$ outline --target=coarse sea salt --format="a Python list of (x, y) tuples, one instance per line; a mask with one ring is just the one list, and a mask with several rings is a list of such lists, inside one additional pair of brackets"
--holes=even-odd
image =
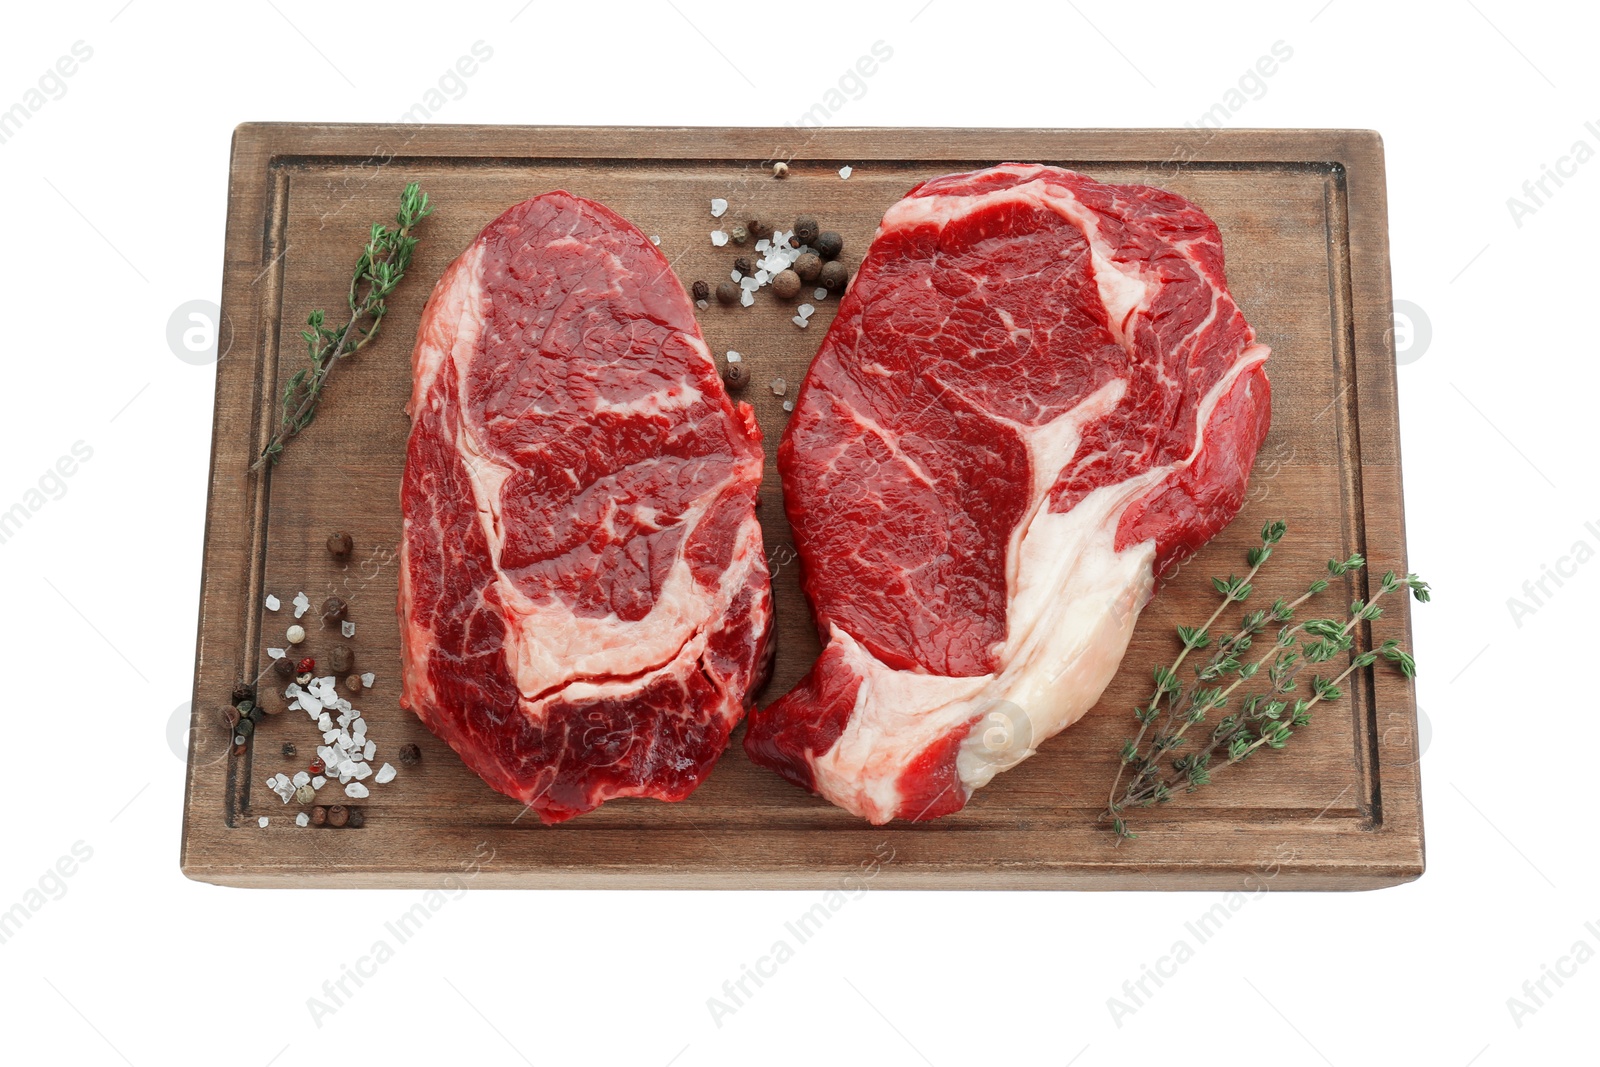
[(740, 300), (741, 305), (747, 307), (753, 305), (754, 301), (754, 294), (752, 290), (747, 289), (742, 292)]
[(809, 304), (802, 304), (797, 309), (797, 314), (803, 318), (808, 318), (814, 313), (815, 309), (813, 305)]
[(713, 245), (717, 247), (721, 247), (726, 245), (728, 241), (728, 234), (720, 230), (715, 230), (710, 232), (710, 238)]
[(825, 300), (827, 295), (827, 289), (819, 287), (814, 290), (813, 297), (815, 300), (820, 301)]
[(853, 168), (847, 165), (840, 168), (838, 173), (841, 179), (848, 179), (853, 172)]
[(376, 773), (373, 780), (377, 784), (385, 784), (394, 779), (397, 773), (395, 768), (390, 763), (384, 763)]
[(271, 594), (267, 594), (265, 601), (265, 607), (270, 611), (278, 611), (281, 605), (279, 598)]
[(729, 363), (739, 363), (742, 359), (742, 354), (735, 350), (728, 350), (726, 353), (726, 361)]
[(660, 246), (660, 237), (656, 235), (652, 235), (650, 238), (651, 243), (656, 246)]
[(266, 651), (270, 658), (274, 659), (274, 660), (283, 658), (286, 653), (286, 650), (282, 648), (268, 648)]
[(712, 217), (719, 218), (725, 213), (728, 207), (727, 200), (720, 198), (713, 198), (710, 203)]
[(267, 816), (263, 816), (258, 819), (258, 826), (261, 828), (266, 828), (269, 824), (269, 819)]
[(371, 688), (375, 681), (375, 674), (372, 672), (366, 672), (360, 675), (360, 679), (364, 688)]
[(299, 592), (293, 600), (294, 614), (295, 619), (301, 618), (310, 607), (310, 603), (309, 599), (304, 592)]
[(785, 400), (782, 405), (783, 410), (787, 412), (793, 412), (793, 402), (789, 400)]
[(803, 329), (808, 327), (808, 321), (804, 316), (797, 315), (792, 317), (791, 321)]
[(770, 388), (773, 394), (777, 396), (781, 396), (785, 395), (787, 388), (787, 383), (785, 379), (781, 377), (777, 377), (772, 380), (770, 384)]
[(306, 812), (301, 812), (296, 815), (295, 822), (298, 827), (305, 827), (309, 825), (309, 817)]
[(344, 638), (352, 638), (355, 634), (356, 630), (354, 622), (346, 620), (341, 623), (341, 633)]
[(356, 799), (362, 799), (370, 796), (370, 791), (365, 785), (360, 782), (352, 782), (347, 784), (344, 791), (347, 796)]

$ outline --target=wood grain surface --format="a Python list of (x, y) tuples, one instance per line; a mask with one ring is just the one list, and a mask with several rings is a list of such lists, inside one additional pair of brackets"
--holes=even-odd
[[(1364, 552), (1377, 570), (1406, 568), (1393, 354), (1383, 154), (1378, 135), (1366, 131), (578, 128), (246, 124), (234, 133), (213, 444), (181, 862), (188, 877), (235, 886), (433, 886), (475, 864), (478, 887), (835, 887), (875, 862), (874, 886), (907, 888), (1371, 888), (1412, 880), (1424, 870), (1413, 687), (1387, 668), (1366, 671), (1283, 752), (1259, 754), (1217, 786), (1129, 817), (1141, 838), (1121, 845), (1095, 824), (1152, 666), (1171, 661), (1174, 624), (1202, 622), (1215, 603), (1208, 576), (1237, 572), (1263, 521), (1285, 518), (1291, 531), (1257, 588), (1270, 597), (1304, 584), (1329, 557)], [(444, 267), (504, 208), (557, 187), (604, 202), (659, 239), (684, 284), (725, 279), (739, 248), (713, 248), (708, 232), (754, 216), (785, 227), (804, 212), (843, 234), (853, 270), (885, 210), (919, 180), (1005, 161), (1057, 163), (1106, 181), (1156, 184), (1195, 200), (1222, 228), (1231, 292), (1272, 354), (1273, 420), (1240, 518), (1179, 572), (1143, 615), (1122, 668), (1094, 712), (977, 794), (962, 813), (930, 823), (873, 827), (750, 764), (736, 740), (702, 788), (683, 804), (620, 800), (558, 827), (546, 827), (485, 785), (398, 703), (397, 560), (411, 344), (424, 300)], [(350, 602), (358, 667), (378, 679), (358, 700), (383, 762), (414, 741), (424, 757), (366, 800), (363, 830), (300, 829), (264, 780), (302, 768), (320, 739), (303, 712), (270, 715), (241, 753), (218, 717), (236, 680), (260, 677), (291, 620), (287, 604), (302, 589), (315, 603), (335, 592)], [(799, 585), (773, 455), (787, 415), (769, 383), (784, 377), (791, 397), (834, 314), (835, 298), (820, 302), (807, 330), (792, 325), (793, 305), (763, 291), (752, 308), (710, 306), (699, 318), (712, 352), (741, 351), (769, 454), (761, 512), (777, 598), (778, 661), (763, 704), (788, 690), (815, 658), (819, 644)], [(379, 338), (335, 373), (315, 424), (265, 477), (247, 471), (272, 429), (283, 381), (306, 359), (299, 332), (309, 309), (338, 309), (369, 224), (391, 219), (404, 183), (419, 180), (437, 207)], [(1409, 607), (1396, 601), (1366, 637), (1410, 639)], [(322, 546), (335, 528), (354, 535), (355, 556), (338, 565)], [(321, 657), (339, 638), (313, 621), (303, 654)], [(1362, 575), (1328, 591), (1329, 604), (1366, 594)], [(262, 703), (282, 708), (281, 683), (265, 674)], [(724, 220), (709, 217), (713, 196), (731, 202)], [(790, 177), (772, 178), (770, 160), (789, 160)], [(280, 757), (284, 740), (298, 745), (298, 760)], [(287, 607), (264, 612), (269, 591)]]

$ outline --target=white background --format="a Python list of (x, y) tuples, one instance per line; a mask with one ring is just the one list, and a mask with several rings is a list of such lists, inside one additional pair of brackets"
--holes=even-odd
[[(11, 4), (0, 39), (0, 109), (12, 105), (78, 40), (94, 53), (0, 150), (7, 411), (0, 454), (0, 511), (18, 501), (79, 440), (94, 454), (0, 551), (7, 694), (1, 910), (20, 900), (77, 841), (93, 855), (0, 951), (0, 1053), (8, 1062), (293, 1064), (332, 1054), (400, 1062), (694, 1064), (1260, 1062), (1291, 1064), (1591, 1062), (1600, 962), (1585, 963), (1518, 1025), (1506, 1001), (1583, 941), (1600, 951), (1593, 843), (1592, 604), (1600, 562), (1586, 562), (1520, 620), (1506, 603), (1581, 540), (1600, 548), (1594, 455), (1593, 246), (1600, 160), (1582, 166), (1518, 225), (1506, 202), (1581, 139), (1600, 149), (1592, 11), (1500, 0), (1415, 4), (1345, 0), (1245, 4), (989, 3), (800, 3), (674, 0), (601, 15), (583, 3), (212, 3)], [(306, 1001), (362, 954), (418, 893), (244, 892), (186, 882), (176, 866), (183, 772), (168, 725), (189, 696), (215, 370), (177, 360), (165, 341), (167, 317), (185, 300), (219, 298), (230, 131), (241, 120), (397, 120), (479, 39), (494, 55), (435, 118), (445, 122), (776, 125), (799, 118), (878, 39), (894, 56), (831, 121), (848, 125), (1177, 126), (1199, 120), (1277, 40), (1294, 52), (1229, 126), (1378, 128), (1386, 140), (1395, 297), (1424, 310), (1432, 337), (1399, 368), (1411, 563), (1438, 591), (1416, 614), (1418, 690), (1432, 735), (1423, 763), (1429, 871), (1417, 884), (1360, 895), (1270, 893), (1248, 904), (1135, 1013), (1114, 1022), (1106, 1001), (1168, 951), (1217, 894), (871, 893), (851, 903), (738, 1013), (715, 1026), (705, 1003), (817, 899), (810, 893), (472, 893), (450, 904), (319, 1029)]]

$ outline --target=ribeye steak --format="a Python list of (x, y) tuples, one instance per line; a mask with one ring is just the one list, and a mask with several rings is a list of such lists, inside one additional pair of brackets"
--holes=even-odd
[(682, 800), (706, 777), (768, 669), (771, 597), (755, 503), (763, 460), (758, 426), (748, 405), (731, 405), (695, 321), (692, 305), (663, 256), (637, 228), (602, 205), (554, 191), (520, 203), (494, 220), (443, 274), (424, 310), (413, 358), (412, 426), (402, 488), (403, 526), (399, 603), (404, 669), (402, 701), (493, 787), (528, 805), (547, 823), (560, 822), (618, 796)]
[(1010, 164), (924, 182), (887, 212), (805, 381), (778, 453), (785, 502), (826, 649), (796, 689), (749, 719), (745, 745), (753, 759), (873, 822), (937, 817), (961, 809), (971, 794), (1092, 708), (1112, 678), (1157, 577), (1234, 518), (1270, 417), (1267, 355), (1226, 290), (1220, 233), (1204, 212), (1177, 195), (1147, 186), (1107, 185), (1059, 168)]

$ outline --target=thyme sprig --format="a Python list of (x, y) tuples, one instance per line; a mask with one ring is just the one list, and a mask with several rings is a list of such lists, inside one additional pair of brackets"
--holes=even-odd
[[(1409, 678), (1415, 676), (1415, 659), (1393, 639), (1352, 656), (1347, 666), (1331, 678), (1311, 676), (1309, 698), (1296, 696), (1299, 674), (1306, 665), (1328, 664), (1354, 650), (1357, 625), (1382, 617), (1381, 598), (1406, 588), (1422, 603), (1432, 598), (1429, 586), (1414, 574), (1385, 573), (1370, 600), (1354, 599), (1345, 618), (1312, 618), (1297, 622), (1295, 613), (1335, 579), (1367, 566), (1361, 554), (1327, 562), (1328, 576), (1315, 579), (1294, 600), (1277, 599), (1270, 608), (1245, 612), (1238, 627), (1213, 644), (1212, 629), (1229, 606), (1249, 599), (1261, 569), (1287, 531), (1286, 523), (1274, 522), (1262, 527), (1259, 544), (1246, 553), (1250, 569), (1244, 577), (1212, 578), (1212, 585), (1223, 601), (1201, 628), (1176, 627), (1180, 650), (1171, 666), (1154, 669), (1154, 691), (1149, 701), (1133, 711), (1140, 730), (1122, 746), (1118, 770), (1103, 816), (1119, 839), (1135, 838), (1122, 815), (1127, 808), (1169, 802), (1177, 791), (1191, 792), (1211, 783), (1213, 774), (1248, 758), (1263, 747), (1282, 749), (1298, 729), (1310, 725), (1316, 705), (1339, 699), (1348, 676), (1384, 658)], [(1211, 712), (1226, 710), (1195, 752), (1176, 754), (1188, 740), (1191, 729), (1207, 722)], [(1212, 653), (1194, 668), (1194, 681), (1186, 686), (1177, 673), (1191, 653), (1210, 648)], [(1277, 630), (1266, 650), (1253, 658), (1246, 654), (1272, 626)], [(1235, 694), (1264, 673), (1265, 683), (1259, 691)], [(1122, 779), (1131, 767), (1132, 774), (1124, 788)]]
[(314, 310), (307, 316), (308, 329), (302, 332), (311, 366), (298, 370), (286, 384), (281, 403), (279, 428), (250, 469), (255, 470), (277, 462), (288, 440), (305, 430), (314, 420), (324, 386), (335, 365), (370, 342), (377, 335), (387, 310), (387, 299), (402, 281), (420, 239), (412, 232), (432, 210), (429, 199), (415, 181), (405, 186), (393, 228), (374, 222), (367, 243), (357, 261), (346, 297), (350, 319), (340, 327), (328, 327), (324, 310)]

